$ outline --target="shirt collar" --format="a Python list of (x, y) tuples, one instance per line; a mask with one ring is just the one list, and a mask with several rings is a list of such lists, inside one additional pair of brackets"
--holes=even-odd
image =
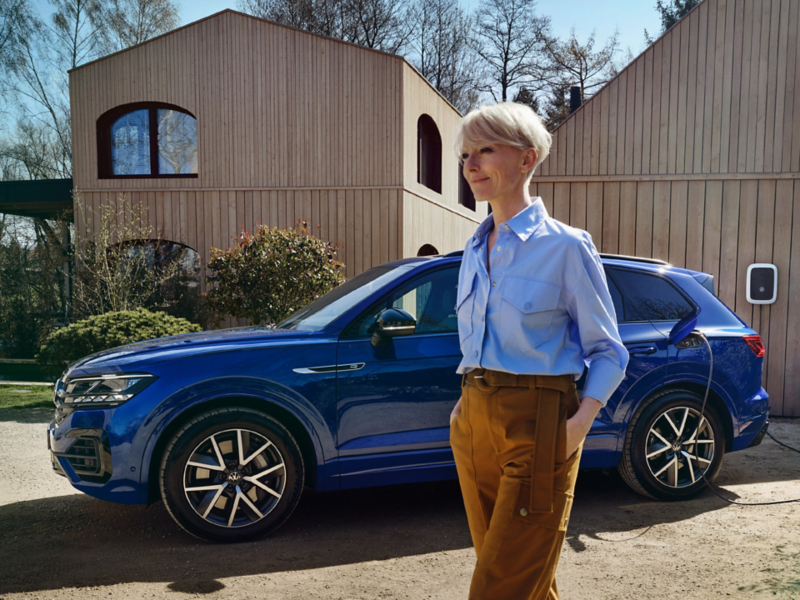
[[(535, 231), (544, 221), (549, 216), (541, 198), (537, 196), (533, 203), (521, 211), (507, 222), (510, 229), (524, 242), (532, 236)], [(490, 214), (479, 226), (472, 238), (473, 242), (473, 246), (486, 239), (494, 224), (494, 215)]]

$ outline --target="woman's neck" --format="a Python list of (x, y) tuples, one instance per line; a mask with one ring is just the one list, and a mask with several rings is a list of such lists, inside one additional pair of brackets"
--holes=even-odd
[(521, 194), (510, 197), (504, 197), (491, 200), (490, 203), (495, 224), (508, 222), (512, 218), (521, 212), (534, 202), (526, 188)]

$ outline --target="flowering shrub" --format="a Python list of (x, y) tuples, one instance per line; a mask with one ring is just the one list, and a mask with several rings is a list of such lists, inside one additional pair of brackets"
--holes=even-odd
[(275, 324), (343, 282), (343, 263), (337, 260), (336, 244), (311, 236), (307, 221), (298, 221), (294, 228), (284, 230), (259, 225), (254, 233), (243, 230), (236, 245), (224, 250), (212, 248), (208, 268), (213, 274), (206, 277), (210, 288), (206, 296), (207, 306), (220, 317), (228, 316), (250, 319), (253, 324)]

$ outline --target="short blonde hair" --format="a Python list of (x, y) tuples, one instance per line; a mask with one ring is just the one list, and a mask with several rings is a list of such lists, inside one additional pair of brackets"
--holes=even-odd
[(529, 106), (517, 103), (505, 102), (479, 108), (468, 113), (461, 121), (455, 144), (456, 152), (460, 160), (466, 144), (475, 147), (484, 144), (503, 144), (512, 146), (522, 150), (533, 148), (537, 156), (536, 161), (528, 176), (532, 176), (537, 166), (542, 163), (549, 154), (552, 137), (545, 127), (541, 119)]

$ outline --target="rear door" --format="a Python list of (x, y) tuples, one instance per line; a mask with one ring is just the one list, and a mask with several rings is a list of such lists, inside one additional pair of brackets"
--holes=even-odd
[[(668, 363), (668, 345), (667, 336), (643, 318), (637, 299), (650, 280), (639, 278), (646, 275), (636, 271), (606, 267), (607, 282), (614, 305), (621, 339), (630, 355), (625, 378), (612, 395), (607, 404), (598, 414), (587, 438), (581, 463), (584, 468), (612, 466), (616, 464), (619, 442), (627, 427), (626, 417), (630, 411), (630, 406), (623, 405), (623, 399), (630, 388), (644, 378), (654, 378), (665, 377)], [(586, 373), (577, 384), (581, 389)], [(626, 398), (625, 403), (631, 402), (632, 398)]]

